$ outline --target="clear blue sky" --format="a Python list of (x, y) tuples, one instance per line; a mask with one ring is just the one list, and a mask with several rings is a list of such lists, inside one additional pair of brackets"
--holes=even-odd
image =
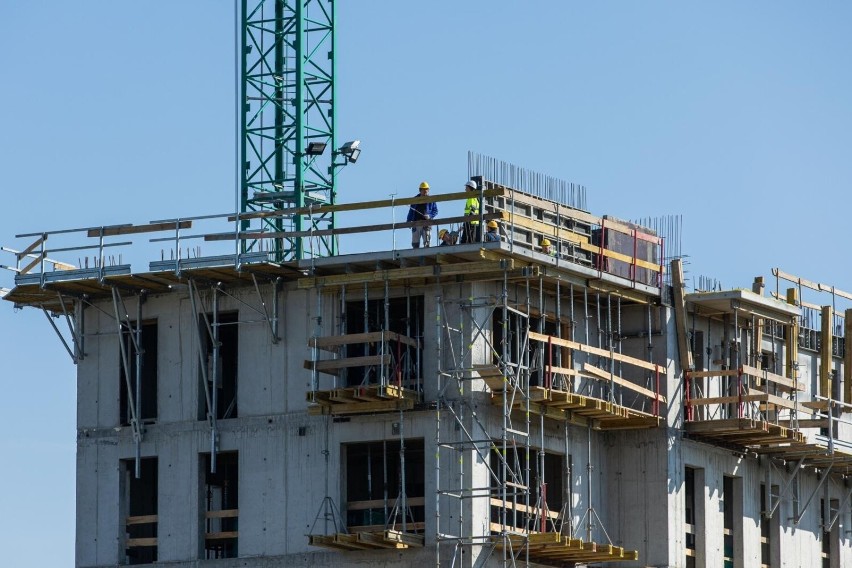
[[(473, 150), (587, 186), (590, 211), (625, 218), (683, 213), (690, 273), (718, 277), (726, 287), (745, 286), (774, 267), (852, 291), (852, 272), (842, 248), (848, 234), (852, 157), (852, 5), (846, 2), (472, 1), (351, 0), (338, 2), (338, 139), (361, 138), (364, 150), (359, 162), (341, 175), (338, 195), (343, 202), (412, 195), (423, 178), (438, 192), (458, 190), (466, 175), (466, 151)], [(234, 10), (231, 2), (208, 0), (141, 2), (44, 0), (36, 2), (0, 1), (0, 245), (21, 246), (17, 233), (225, 212), (234, 209)], [(17, 313), (6, 303), (0, 304), (0, 533), (4, 565), (19, 567), (71, 566), (74, 552), (75, 369), (42, 314), (30, 309)], [(12, 287), (11, 273), (0, 274), (0, 286)], [(343, 243), (344, 252), (365, 245), (355, 240)]]

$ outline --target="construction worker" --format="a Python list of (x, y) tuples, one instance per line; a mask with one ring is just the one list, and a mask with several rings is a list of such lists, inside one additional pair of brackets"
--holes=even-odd
[(492, 220), (487, 223), (487, 230), (485, 238), (486, 242), (499, 242), (501, 239), (499, 233), (499, 224), (494, 220)]
[(440, 242), (439, 246), (447, 246), (455, 244), (452, 240), (452, 234), (446, 229), (441, 229), (438, 234)]
[[(422, 203), (414, 204), (410, 206), (407, 217), (407, 222), (427, 221), (435, 218), (439, 212), (435, 202), (428, 203)], [(427, 224), (418, 224), (412, 228), (412, 248), (419, 248), (422, 240), (424, 247), (429, 247), (431, 238), (431, 226)], [(428, 196), (430, 188), (429, 184), (425, 180), (419, 185), (419, 197), (424, 197)]]
[[(466, 200), (465, 204), (464, 215), (471, 220), (464, 222), (464, 231), (462, 241), (464, 243), (473, 243), (481, 241), (481, 232), (479, 224), (480, 208), (480, 202), (478, 197), (474, 194)], [(465, 183), (465, 190), (468, 192), (474, 192), (478, 191), (477, 182), (470, 180)]]
[(548, 238), (543, 238), (541, 242), (542, 253), (549, 256), (555, 256), (555, 251), (552, 246), (551, 242)]

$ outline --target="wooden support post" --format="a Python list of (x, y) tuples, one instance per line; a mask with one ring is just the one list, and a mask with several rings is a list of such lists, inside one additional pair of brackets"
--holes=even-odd
[(674, 295), (674, 307), (680, 364), (683, 371), (692, 370), (694, 365), (693, 362), (692, 352), (689, 346), (687, 334), (687, 314), (685, 301), (686, 287), (684, 280), (683, 268), (681, 259), (676, 259), (671, 262), (672, 272), (672, 283)]
[[(762, 363), (762, 340), (766, 321), (762, 318), (756, 318), (755, 323), (755, 328), (753, 331), (752, 354), (752, 364), (759, 368), (763, 368)], [(759, 276), (753, 281), (752, 291), (757, 294), (763, 297), (765, 288), (763, 276)], [(761, 385), (759, 378), (756, 383), (757, 387)]]
[(844, 377), (843, 402), (847, 404), (852, 404), (852, 308), (845, 310), (844, 333)]
[[(785, 343), (786, 358), (786, 376), (795, 380), (797, 376), (798, 346), (799, 320), (796, 316), (788, 326)], [(791, 305), (799, 306), (798, 288), (787, 288), (787, 303)]]
[(833, 364), (833, 308), (830, 306), (823, 306), (822, 311), (820, 336), (821, 342), (820, 349), (819, 394), (824, 397), (828, 398), (832, 398), (831, 380)]

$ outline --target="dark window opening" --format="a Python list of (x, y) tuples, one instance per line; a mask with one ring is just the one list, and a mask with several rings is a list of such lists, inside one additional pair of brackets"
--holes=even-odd
[(204, 528), (204, 559), (234, 558), (238, 557), (238, 522), (239, 506), (238, 495), (239, 489), (238, 466), (238, 454), (234, 452), (216, 454), (216, 473), (210, 473), (211, 457), (209, 453), (202, 456), (201, 463), (204, 473), (204, 488), (203, 501), (205, 505)]
[[(134, 400), (138, 399), (139, 421), (155, 422), (157, 418), (157, 399), (158, 377), (157, 368), (158, 326), (156, 322), (143, 322), (141, 329), (141, 337), (139, 343), (139, 351), (141, 355), (141, 373), (140, 388), (137, 395), (136, 379), (137, 375), (137, 352), (133, 340), (136, 336), (135, 323), (132, 323), (133, 331), (124, 329), (121, 334), (121, 340), (124, 344), (129, 370), (131, 392)], [(130, 424), (132, 419), (132, 411), (129, 404), (125, 367), (121, 351), (118, 352), (119, 361), (120, 423), (124, 427)]]
[(686, 536), (685, 541), (688, 556), (694, 556), (696, 547), (696, 526), (695, 491), (695, 468), (685, 467), (685, 481), (684, 485), (685, 493), (685, 499), (684, 503), (685, 509)]
[[(424, 296), (392, 298), (388, 300), (387, 322), (385, 322), (385, 299), (368, 300), (365, 307), (363, 300), (346, 302), (345, 326), (346, 334), (356, 334), (378, 332), (386, 330), (417, 340), (422, 337), (425, 324), (424, 319)], [(418, 382), (419, 365), (422, 355), (422, 349), (416, 349), (404, 343), (390, 341), (385, 344), (385, 354), (391, 356), (390, 375), (385, 377), (389, 382), (398, 383), (407, 388), (413, 388)], [(378, 365), (341, 368), (341, 382), (347, 386), (378, 383), (381, 371)], [(342, 346), (341, 358), (349, 358), (381, 355), (382, 346), (380, 341), (351, 344)]]
[[(490, 458), (490, 465), (498, 480), (491, 478), (492, 498), (501, 502), (491, 506), (491, 532), (501, 532), (505, 521), (505, 526), (540, 532), (557, 532), (558, 528), (555, 524), (563, 508), (564, 500), (566, 465), (565, 456), (556, 454), (544, 453), (544, 471), (539, 471), (540, 455), (538, 450), (532, 448), (530, 458), (530, 474), (534, 481), (528, 492), (513, 485), (524, 476), (527, 453), (524, 448), (508, 451), (505, 467), (500, 454), (491, 451)], [(505, 505), (502, 503), (505, 490), (506, 498)], [(504, 483), (507, 473), (508, 469), (508, 483)]]
[(768, 510), (768, 505), (766, 497), (766, 484), (760, 484), (760, 524), (761, 562), (761, 567), (769, 567), (771, 562), (771, 548), (772, 542), (771, 522), (763, 513)]
[[(202, 351), (205, 355), (207, 379), (207, 384), (203, 382), (203, 374), (199, 381), (209, 393), (211, 405), (213, 401), (214, 370), (218, 372), (216, 395), (216, 419), (238, 418), (237, 390), (238, 378), (238, 349), (239, 335), (238, 312), (232, 312), (220, 313), (218, 318), (219, 350), (217, 362), (214, 367), (214, 352), (212, 339), (203, 320), (199, 322), (202, 345)], [(199, 405), (198, 420), (206, 420), (209, 412), (207, 404), (207, 395), (202, 389), (199, 394)], [(207, 318), (212, 327), (213, 318), (211, 314), (207, 314)]]
[(737, 477), (724, 476), (723, 481), (722, 505), (723, 517), (723, 548), (724, 568), (742, 567), (742, 540), (743, 519), (742, 514), (742, 478)]
[(157, 561), (158, 490), (158, 458), (142, 458), (141, 463), (141, 475), (138, 480), (135, 476), (135, 460), (126, 460), (122, 461), (124, 480), (124, 497), (126, 506), (125, 533), (125, 564), (149, 564)]
[[(540, 342), (527, 341), (528, 332), (532, 330), (538, 331), (539, 319), (526, 316), (513, 310), (509, 310), (507, 321), (504, 326), (503, 310), (497, 307), (492, 314), (492, 338), (490, 347), (492, 352), (492, 363), (500, 367), (502, 362), (509, 369), (518, 369), (521, 374), (517, 378), (522, 385), (528, 379), (522, 369), (528, 369), (529, 382), (533, 386), (538, 386), (544, 375), (538, 369), (535, 350), (538, 347), (544, 349), (539, 353), (543, 353), (547, 364), (546, 343), (542, 347)], [(555, 335), (555, 326), (551, 321), (545, 328), (545, 334)]]
[(349, 532), (379, 531), (388, 528), (402, 529), (404, 516), (406, 532), (419, 532), (423, 530), (425, 517), (425, 467), (424, 444), (422, 439), (405, 440), (404, 462), (406, 502), (404, 508), (401, 499), (401, 465), (400, 444), (399, 440), (344, 445), (346, 469), (345, 475), (346, 507), (346, 521)]

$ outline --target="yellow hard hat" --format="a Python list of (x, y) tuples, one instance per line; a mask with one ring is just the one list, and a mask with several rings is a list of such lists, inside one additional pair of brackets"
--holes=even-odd
[(441, 229), (438, 234), (439, 239), (443, 239), (444, 236), (448, 233), (447, 229)]
[(551, 243), (547, 238), (543, 238), (541, 242), (541, 246), (550, 246), (551, 244)]
[(429, 184), (425, 181), (424, 181), (420, 184), (419, 189), (430, 189), (430, 188)]
[(498, 228), (498, 223), (494, 220), (492, 220), (487, 223), (487, 227), (490, 228), (494, 228), (494, 229)]

